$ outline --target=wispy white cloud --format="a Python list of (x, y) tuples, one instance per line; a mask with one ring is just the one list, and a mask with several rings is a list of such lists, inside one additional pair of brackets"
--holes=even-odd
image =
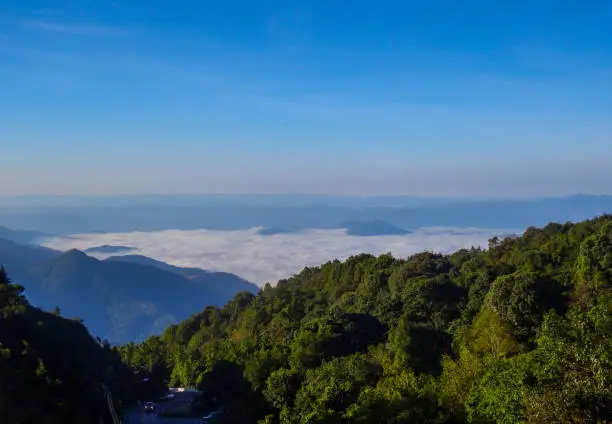
[[(131, 246), (136, 248), (138, 253), (178, 266), (191, 267), (230, 272), (261, 285), (267, 282), (275, 283), (298, 272), (306, 266), (316, 266), (335, 258), (342, 259), (364, 252), (375, 254), (390, 252), (397, 257), (405, 257), (411, 254), (426, 250), (446, 253), (473, 246), (485, 246), (492, 235), (505, 233), (509, 231), (472, 228), (459, 229), (447, 228), (425, 228), (404, 236), (383, 236), (365, 237), (349, 236), (342, 230), (311, 230), (295, 234), (282, 234), (271, 236), (261, 236), (256, 228), (248, 230), (224, 231), (196, 230), (190, 231), (171, 230), (155, 232), (145, 232), (75, 235), (71, 237), (47, 239), (43, 245), (60, 250), (75, 248), (82, 250), (90, 247), (102, 245)], [(92, 255), (102, 259), (110, 255)]]
[(61, 34), (91, 36), (110, 37), (123, 36), (127, 35), (131, 32), (128, 28), (124, 28), (86, 23), (76, 23), (60, 22), (45, 20), (26, 19), (21, 21), (21, 25), (26, 28)]

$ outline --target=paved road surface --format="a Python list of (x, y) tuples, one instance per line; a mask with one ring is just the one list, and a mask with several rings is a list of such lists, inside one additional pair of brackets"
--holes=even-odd
[(157, 407), (155, 412), (145, 412), (142, 406), (130, 409), (126, 417), (126, 424), (199, 424), (202, 422), (197, 418), (165, 418), (158, 415), (163, 410), (181, 405), (182, 404), (190, 402), (195, 394), (187, 392), (188, 393), (176, 393), (176, 398), (172, 400), (156, 402)]

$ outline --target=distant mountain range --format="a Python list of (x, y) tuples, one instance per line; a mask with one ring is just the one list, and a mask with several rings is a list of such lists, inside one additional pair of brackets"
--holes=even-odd
[(410, 231), (400, 228), (388, 222), (380, 220), (376, 220), (372, 221), (347, 221), (339, 226), (346, 229), (348, 235), (361, 236), (372, 236), (395, 235), (402, 235), (409, 234)]
[(22, 230), (13, 230), (3, 226), (0, 226), (0, 238), (18, 243), (31, 243), (37, 240), (45, 237), (49, 237), (49, 235), (41, 232)]
[[(400, 228), (388, 222), (381, 220), (373, 220), (371, 221), (346, 221), (332, 227), (335, 229), (344, 229), (348, 235), (359, 236), (372, 236), (395, 235), (402, 235), (409, 234), (411, 231)], [(275, 227), (261, 227), (257, 232), (257, 234), (267, 236), (286, 234), (298, 233), (302, 230), (296, 229), (291, 229)]]
[(33, 305), (49, 310), (58, 306), (64, 316), (81, 318), (92, 334), (116, 343), (141, 340), (151, 335), (160, 333), (169, 325), (180, 321), (210, 305), (223, 305), (240, 291), (257, 292), (258, 286), (232, 274), (191, 268), (179, 268), (146, 257), (135, 255), (112, 257), (102, 261), (91, 257), (80, 251), (58, 252), (38, 246), (24, 245), (0, 238), (0, 263), (4, 265), (12, 278), (26, 288), (26, 294)]
[(99, 232), (158, 231), (171, 228), (184, 230), (199, 229), (231, 230), (263, 227), (262, 234), (274, 234), (312, 229), (339, 229), (341, 223), (383, 221), (405, 230), (435, 226), (494, 228), (525, 228), (530, 225), (539, 226), (552, 222), (579, 221), (612, 211), (612, 195), (576, 195), (567, 197), (513, 200), (477, 200), (443, 199), (411, 202), (409, 198), (371, 198), (349, 200), (332, 196), (316, 198), (293, 196), (290, 200), (274, 200), (274, 197), (236, 196), (216, 201), (214, 196), (196, 201), (159, 196), (150, 199), (138, 197), (125, 197), (116, 202), (110, 200), (58, 202), (47, 205), (32, 203), (0, 203), (0, 223), (14, 229), (32, 230), (59, 235)]
[[(48, 260), (61, 254), (62, 253), (44, 247), (32, 245), (23, 245), (11, 240), (0, 238), (0, 264), (16, 268), (20, 268), (28, 266), (32, 264)], [(13, 279), (16, 276), (12, 275)]]
[(135, 250), (133, 247), (121, 246), (103, 245), (101, 246), (95, 246), (84, 250), (85, 253), (91, 253), (112, 254), (129, 252)]
[(257, 233), (260, 235), (269, 236), (269, 235), (288, 234), (299, 232), (296, 230), (286, 229), (275, 227), (263, 227), (259, 229)]

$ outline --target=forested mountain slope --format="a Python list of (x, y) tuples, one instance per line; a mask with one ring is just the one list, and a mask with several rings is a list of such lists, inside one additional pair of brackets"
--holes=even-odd
[(103, 390), (104, 385), (114, 394), (116, 408), (119, 412), (123, 400), (134, 386), (131, 372), (122, 363), (119, 355), (105, 342), (93, 339), (80, 322), (63, 318), (57, 313), (47, 313), (31, 306), (22, 294), (23, 288), (10, 282), (3, 268), (0, 268), (0, 421), (4, 424), (69, 424), (112, 423)]
[(610, 422), (612, 403), (612, 216), (604, 216), (576, 224), (550, 224), (541, 229), (530, 228), (519, 238), (490, 241), (490, 250), (460, 250), (448, 256), (424, 252), (405, 259), (362, 255), (303, 270), (299, 275), (264, 288), (258, 295), (240, 294), (221, 309), (211, 307), (139, 345), (130, 344), (120, 348), (125, 363), (153, 368), (160, 379), (167, 375), (175, 385), (198, 385), (203, 391), (200, 408), (222, 410), (217, 422), (240, 423), (566, 423)]

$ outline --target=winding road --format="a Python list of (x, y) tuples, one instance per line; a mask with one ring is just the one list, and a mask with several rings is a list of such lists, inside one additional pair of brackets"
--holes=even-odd
[(200, 424), (201, 420), (198, 418), (166, 418), (159, 416), (159, 413), (167, 409), (176, 407), (191, 402), (196, 393), (188, 392), (178, 392), (174, 400), (171, 400), (156, 402), (156, 412), (145, 412), (142, 406), (133, 408), (129, 410), (126, 416), (126, 424)]

